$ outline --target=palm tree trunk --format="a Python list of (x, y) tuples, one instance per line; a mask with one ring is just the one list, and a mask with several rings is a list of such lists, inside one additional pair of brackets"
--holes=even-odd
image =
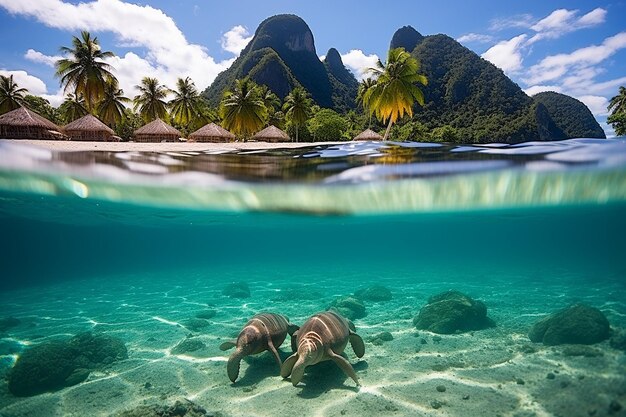
[(300, 126), (296, 125), (296, 142), (297, 144), (298, 140), (299, 127)]
[(385, 134), (383, 138), (383, 141), (386, 141), (390, 132), (390, 131), (392, 124), (392, 120), (390, 117), (389, 123), (386, 129)]

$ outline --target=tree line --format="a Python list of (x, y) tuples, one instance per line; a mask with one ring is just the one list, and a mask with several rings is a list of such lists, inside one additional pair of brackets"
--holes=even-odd
[[(412, 117), (415, 104), (424, 105), (424, 96), (418, 85), (426, 85), (428, 80), (420, 71), (419, 62), (402, 48), (390, 49), (385, 63), (379, 60), (374, 68), (369, 69), (370, 77), (360, 82), (356, 99), (358, 110), (340, 114), (331, 109), (321, 108), (314, 103), (309, 93), (301, 86), (295, 87), (282, 101), (266, 86), (257, 84), (249, 78), (236, 80), (231, 89), (225, 92), (218, 108), (210, 107), (189, 77), (178, 79), (173, 89), (161, 84), (157, 78), (144, 77), (136, 87), (139, 92), (133, 99), (126, 96), (106, 59), (115, 56), (111, 51), (102, 51), (98, 39), (84, 30), (79, 37), (73, 36), (72, 46), (60, 48), (65, 57), (56, 62), (55, 69), (66, 97), (58, 108), (53, 108), (47, 100), (28, 94), (27, 90), (18, 86), (11, 76), (0, 76), (0, 114), (24, 105), (58, 124), (66, 124), (87, 114), (94, 114), (124, 139), (129, 139), (134, 131), (143, 124), (159, 118), (166, 120), (187, 135), (209, 122), (216, 122), (244, 140), (268, 125), (274, 125), (285, 130), (297, 141), (349, 140), (366, 128), (384, 132), (384, 139), (456, 142), (460, 140), (458, 130), (446, 125), (431, 130)], [(618, 135), (624, 135), (626, 128), (626, 89), (621, 86), (619, 94), (611, 100), (609, 107), (612, 112), (608, 122), (612, 124)]]

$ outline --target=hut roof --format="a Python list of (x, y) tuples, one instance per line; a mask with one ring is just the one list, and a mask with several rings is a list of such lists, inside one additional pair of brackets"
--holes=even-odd
[(153, 121), (136, 130), (133, 135), (176, 135), (180, 137), (182, 133), (159, 118), (158, 118)]
[(364, 141), (373, 140), (382, 140), (383, 138), (384, 137), (370, 129), (366, 129), (354, 138), (354, 140), (366, 140)]
[(235, 139), (235, 135), (230, 132), (222, 127), (214, 123), (209, 123), (189, 135), (189, 138), (192, 139), (196, 137), (211, 137), (222, 138)]
[(47, 129), (47, 130), (60, 131), (59, 127), (47, 119), (31, 110), (30, 110), (25, 107), (20, 107), (20, 108), (13, 110), (2, 115), (0, 115), (0, 125), (12, 126), (35, 127), (39, 127)]
[(80, 131), (99, 132), (104, 131), (112, 135), (114, 134), (114, 131), (103, 123), (97, 118), (90, 114), (88, 114), (68, 124), (64, 128), (64, 130), (69, 131)]
[(270, 140), (289, 141), (290, 139), (287, 133), (272, 125), (256, 133), (252, 138), (252, 139), (265, 141)]

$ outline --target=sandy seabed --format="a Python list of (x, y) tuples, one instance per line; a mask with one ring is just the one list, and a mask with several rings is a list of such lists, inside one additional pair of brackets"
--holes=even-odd
[[(626, 410), (616, 410), (616, 404), (626, 405), (626, 354), (610, 347), (608, 341), (591, 346), (585, 356), (568, 356), (565, 346), (549, 347), (529, 342), (527, 332), (532, 323), (550, 311), (574, 301), (582, 301), (602, 309), (613, 326), (625, 327), (626, 315), (622, 283), (604, 284), (592, 291), (570, 286), (567, 278), (539, 286), (512, 286), (504, 281), (455, 281), (447, 276), (435, 282), (426, 276), (377, 282), (392, 288), (394, 297), (390, 302), (366, 303), (367, 317), (355, 321), (358, 333), (366, 340), (366, 355), (359, 361), (348, 346), (345, 353), (362, 381), (360, 389), (330, 361), (310, 368), (298, 388), (280, 377), (276, 361), (266, 352), (243, 361), (239, 380), (232, 385), (226, 375), (227, 353), (218, 350), (219, 343), (234, 337), (249, 317), (262, 310), (287, 314), (294, 323), (301, 324), (309, 316), (325, 308), (334, 297), (351, 293), (355, 288), (335, 280), (303, 279), (282, 281), (250, 276), (251, 297), (243, 300), (224, 297), (221, 290), (230, 279), (230, 271), (182, 271), (177, 277), (155, 274), (114, 276), (12, 291), (1, 294), (2, 313), (21, 318), (23, 323), (3, 336), (29, 344), (92, 330), (124, 339), (130, 357), (92, 373), (85, 382), (58, 391), (24, 398), (13, 397), (4, 382), (0, 384), (0, 413), (1, 417), (113, 416), (141, 405), (166, 404), (189, 400), (217, 416), (471, 416), (528, 417), (625, 416)], [(499, 324), (496, 328), (457, 335), (439, 335), (415, 329), (411, 320), (430, 295), (453, 287), (485, 301), (491, 317)], [(217, 312), (205, 329), (193, 331), (186, 327), (185, 322), (209, 307)], [(191, 334), (207, 346), (187, 354), (173, 354), (171, 349)], [(392, 333), (393, 341), (373, 344), (370, 338), (383, 330)], [(280, 348), (283, 359), (291, 353), (287, 342)]]

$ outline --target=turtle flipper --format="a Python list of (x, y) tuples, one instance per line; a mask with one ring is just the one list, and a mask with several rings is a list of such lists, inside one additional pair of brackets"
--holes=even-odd
[(330, 349), (327, 349), (327, 353), (328, 357), (340, 367), (346, 375), (353, 379), (358, 386), (360, 386), (360, 381), (359, 383), (358, 377), (351, 364), (343, 357), (337, 354)]
[(291, 344), (292, 352), (296, 352), (297, 350), (297, 341), (298, 331), (295, 331), (291, 336)]
[(285, 378), (289, 376), (291, 373), (295, 364), (298, 359), (298, 353), (296, 352), (287, 358), (283, 363), (281, 367), (281, 371), (280, 373), (281, 377)]
[(353, 332), (350, 332), (349, 339), (349, 341), (355, 354), (359, 358), (363, 357), (365, 353), (365, 347), (363, 339), (357, 334)]
[(236, 346), (236, 341), (225, 341), (227, 342), (223, 342), (219, 347), (220, 350), (225, 351), (232, 348)]
[(278, 364), (279, 368), (281, 368), (282, 367), (282, 363), (280, 357), (276, 348), (273, 343), (271, 338), (269, 338), (268, 341), (268, 349), (274, 356)]

